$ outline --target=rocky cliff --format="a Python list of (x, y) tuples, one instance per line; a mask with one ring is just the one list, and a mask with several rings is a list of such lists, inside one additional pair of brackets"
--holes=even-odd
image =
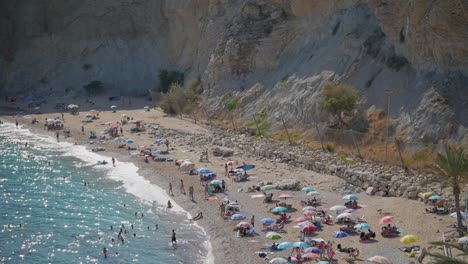
[(363, 105), (386, 108), (389, 95), (391, 100), (390, 114), (399, 120), (399, 129), (410, 138), (419, 138), (431, 143), (446, 138), (468, 143), (468, 88), (468, 0), (293, 0), (98, 0), (10, 0), (0, 2), (0, 87), (4, 93), (34, 92), (44, 94), (78, 90), (92, 80), (99, 80), (115, 92), (144, 91), (158, 86), (157, 72), (162, 69), (183, 71), (187, 77), (200, 76), (208, 98), (214, 100), (229, 91), (239, 93), (244, 113), (267, 109), (269, 118), (279, 114), (288, 120), (308, 123), (319, 118), (319, 98), (325, 82), (341, 82), (356, 86), (363, 98)]

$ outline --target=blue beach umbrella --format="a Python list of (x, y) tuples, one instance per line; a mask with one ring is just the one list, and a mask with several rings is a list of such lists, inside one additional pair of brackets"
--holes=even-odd
[(309, 244), (308, 244), (304, 242), (298, 241), (300, 242), (296, 242), (292, 245), (294, 245), (294, 247), (306, 248), (309, 247)]
[(154, 145), (155, 143), (158, 147), (159, 146), (166, 144), (166, 140), (161, 139), (157, 139), (159, 140), (154, 141)]
[(213, 171), (207, 168), (200, 168), (196, 171), (199, 173), (204, 174), (213, 173)]
[(277, 220), (275, 220), (271, 218), (263, 218), (261, 221), (261, 223), (266, 225), (270, 225), (277, 222), (275, 221)]
[(131, 139), (127, 139), (125, 142), (125, 143), (130, 144), (134, 143), (135, 142)]
[(301, 191), (305, 191), (307, 193), (313, 191), (315, 191), (315, 189), (311, 187), (305, 187), (301, 189), (303, 190)]
[(308, 191), (306, 195), (309, 196), (318, 196), (321, 194), (317, 191), (310, 191), (309, 193)]
[(151, 154), (155, 155), (159, 154), (163, 154), (165, 152), (162, 150), (158, 149), (156, 150)]
[(218, 176), (214, 173), (208, 173), (206, 176), (210, 179), (216, 178)]
[(280, 249), (286, 249), (294, 247), (294, 244), (291, 242), (283, 242), (279, 244), (277, 248)]
[(276, 207), (271, 210), (272, 213), (276, 213), (283, 212), (289, 210), (285, 207)]
[(371, 229), (370, 225), (366, 223), (360, 223), (356, 225), (355, 224), (354, 228), (359, 229)]
[(360, 198), (356, 195), (348, 194), (350, 195), (346, 195), (341, 198), (344, 200), (350, 200), (354, 201), (359, 199)]
[(304, 253), (313, 253), (318, 254), (322, 253), (322, 250), (316, 247), (309, 247), (305, 249), (304, 248)]
[(333, 237), (336, 238), (343, 238), (348, 236), (349, 235), (345, 232), (341, 231), (336, 231), (335, 233), (334, 231)]
[(329, 264), (329, 262), (327, 261), (320, 261), (315, 264)]
[(443, 197), (438, 195), (434, 195), (428, 198), (428, 199), (433, 201), (437, 201), (443, 199)]
[(230, 219), (234, 221), (238, 221), (242, 220), (246, 218), (244, 215), (240, 214), (235, 214), (233, 215), (232, 215)]

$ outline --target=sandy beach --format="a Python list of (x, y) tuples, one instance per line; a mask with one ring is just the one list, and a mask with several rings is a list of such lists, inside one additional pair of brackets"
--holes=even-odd
[[(134, 162), (140, 169), (139, 173), (149, 180), (167, 191), (170, 182), (173, 186), (174, 201), (194, 216), (203, 211), (204, 218), (196, 222), (206, 230), (210, 238), (216, 263), (270, 263), (254, 252), (261, 252), (273, 242), (265, 237), (265, 233), (261, 231), (261, 219), (266, 217), (279, 218), (269, 211), (275, 207), (275, 203), (264, 203), (262, 198), (251, 198), (254, 193), (246, 193), (247, 187), (268, 182), (274, 183), (286, 178), (296, 179), (301, 182), (301, 187), (312, 186), (321, 193), (322, 207), (329, 215), (337, 216), (329, 208), (335, 205), (343, 205), (342, 196), (346, 194), (335, 191), (347, 183), (335, 176), (321, 174), (246, 154), (240, 156), (234, 149), (234, 156), (229, 158), (214, 157), (211, 153), (211, 144), (202, 145), (191, 141), (193, 137), (187, 135), (210, 138), (213, 132), (207, 125), (195, 124), (192, 120), (166, 116), (160, 109), (143, 110), (143, 106), (149, 103), (139, 99), (132, 99), (132, 110), (124, 110), (126, 106), (119, 106), (115, 113), (109, 110), (99, 111), (99, 119), (89, 123), (83, 123), (84, 115), (95, 106), (82, 102), (75, 102), (80, 105), (79, 115), (72, 115), (68, 112), (64, 113), (65, 128), (70, 130), (72, 137), (64, 139), (93, 148), (98, 146), (106, 149), (99, 153), (115, 159)], [(340, 224), (324, 225), (322, 229), (314, 234), (313, 238), (320, 238), (334, 243), (336, 263), (346, 263), (347, 254), (336, 251), (336, 245), (341, 244), (345, 247), (358, 248), (360, 252), (359, 259), (366, 259), (375, 255), (383, 256), (392, 260), (394, 264), (409, 263), (415, 259), (397, 249), (404, 246), (397, 238), (383, 238), (380, 234), (381, 225), (377, 221), (387, 215), (395, 216), (392, 224), (402, 229), (402, 236), (411, 234), (420, 237), (415, 245), (428, 248), (431, 241), (440, 241), (443, 232), (447, 238), (454, 234), (454, 228), (448, 227), (456, 221), (447, 215), (426, 214), (424, 210), (426, 206), (420, 201), (391, 197), (369, 196), (360, 191), (358, 201), (362, 208), (353, 213), (366, 221), (377, 234), (375, 243), (359, 243), (359, 235), (353, 235), (343, 238), (333, 238), (333, 232), (339, 230)], [(118, 148), (113, 140), (90, 144), (89, 131), (95, 131), (99, 137), (107, 127), (106, 122), (115, 123), (122, 119), (121, 114), (144, 120), (145, 126), (160, 125), (157, 134), (149, 134), (149, 128), (146, 132), (130, 133), (135, 124), (127, 124), (123, 126), (123, 136), (135, 140), (135, 145), (151, 146), (157, 138), (169, 139), (171, 152), (163, 157), (193, 160), (197, 167), (206, 167), (215, 171), (219, 180), (226, 180), (227, 192), (215, 194), (216, 200), (205, 200), (205, 192), (198, 176), (188, 174), (179, 170), (172, 162), (160, 162), (150, 161), (146, 163), (143, 156), (130, 154), (134, 151)], [(242, 205), (240, 213), (247, 217), (245, 221), (250, 222), (251, 216), (255, 216), (255, 230), (258, 235), (239, 238), (233, 230), (238, 222), (222, 218), (219, 213), (219, 205), (225, 197)], [(47, 131), (44, 127), (44, 119), (61, 117), (61, 112), (54, 113), (51, 104), (49, 109), (41, 107), (41, 111), (49, 113), (1, 116), (0, 120), (14, 123), (16, 119), (21, 126), (27, 126), (35, 132), (55, 136), (55, 131)], [(299, 201), (308, 199), (304, 191), (291, 191), (271, 190), (274, 195), (273, 200), (290, 204), (293, 209), (286, 211), (293, 221), (302, 215), (302, 207)], [(235, 182), (224, 175), (224, 163), (231, 160), (253, 164), (257, 167), (251, 171), (249, 180), (244, 182)], [(285, 225), (281, 239), (274, 242), (297, 241), (299, 230), (294, 222), (290, 222)], [(288, 258), (291, 248), (267, 254), (269, 260), (278, 257)], [(201, 152), (209, 149), (209, 163), (198, 163)], [(108, 109), (112, 103), (103, 98), (95, 101), (96, 105)], [(194, 203), (188, 198), (188, 188), (194, 186)], [(178, 190), (181, 178), (184, 182), (186, 196)], [(278, 194), (289, 194), (293, 198), (277, 199)], [(33, 115), (38, 120), (38, 124), (31, 124)], [(85, 134), (81, 134), (81, 125), (85, 130)], [(64, 138), (61, 130), (60, 139)], [(168, 201), (157, 201), (164, 204)]]

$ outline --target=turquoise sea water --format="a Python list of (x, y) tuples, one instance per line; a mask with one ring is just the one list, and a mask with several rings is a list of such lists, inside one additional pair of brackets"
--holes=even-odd
[[(167, 210), (163, 204), (155, 203), (169, 200), (163, 190), (147, 181), (137, 173), (137, 169), (132, 163), (118, 162), (115, 168), (110, 165), (96, 165), (97, 160), (109, 159), (70, 143), (57, 143), (53, 138), (35, 135), (22, 128), (17, 129), (13, 124), (2, 124), (0, 131), (0, 263), (212, 263), (208, 238), (202, 229), (189, 221), (186, 212), (176, 205), (172, 210)], [(175, 250), (169, 243), (172, 229), (177, 230), (178, 246)], [(127, 232), (124, 236), (124, 244), (118, 242), (117, 236), (122, 224)], [(108, 259), (104, 258), (102, 251), (103, 247), (108, 248)], [(115, 238), (115, 244), (110, 241)]]

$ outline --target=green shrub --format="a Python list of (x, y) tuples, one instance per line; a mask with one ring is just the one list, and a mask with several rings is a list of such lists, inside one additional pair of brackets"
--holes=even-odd
[[(245, 124), (245, 126), (246, 128), (255, 129), (256, 132), (255, 133), (256, 136), (260, 136), (265, 135), (265, 133), (269, 130), (270, 126), (267, 119), (267, 114), (266, 109), (264, 109), (255, 117), (257, 122), (257, 123), (256, 125), (255, 120), (250, 121)], [(257, 125), (258, 124), (258, 128), (257, 130)]]
[(337, 156), (342, 160), (346, 162), (348, 162), (348, 159), (346, 158), (348, 158), (346, 154), (342, 153), (338, 153)]
[(234, 95), (230, 92), (228, 92), (224, 94), (221, 98), (221, 103), (224, 103)]
[(174, 71), (160, 70), (158, 76), (160, 83), (158, 88), (158, 92), (166, 93), (169, 91), (170, 87), (172, 84), (176, 84), (183, 85), (184, 83), (184, 73), (178, 71)]
[(105, 89), (104, 90), (104, 86), (102, 82), (97, 80), (95, 80), (84, 86), (83, 87), (88, 94), (93, 95), (97, 95), (103, 93)]
[(235, 97), (231, 99), (227, 104), (225, 108), (226, 108), (226, 110), (230, 112), (236, 109), (239, 101), (239, 97)]
[(329, 152), (333, 153), (335, 151), (335, 147), (334, 143), (328, 142), (327, 142), (324, 147), (325, 147), (325, 149)]
[(195, 77), (197, 78), (192, 78), (192, 79), (188, 81), (188, 87), (194, 94), (198, 95), (202, 94), (204, 90), (202, 85), (201, 82), (200, 77)]
[(285, 77), (284, 75), (280, 81), (280, 84), (284, 85), (288, 80), (289, 79), (289, 75), (285, 75)]
[(342, 112), (351, 112), (355, 107), (358, 99), (358, 95), (357, 91), (354, 87), (346, 85), (337, 85), (327, 84), (323, 91), (322, 108), (323, 109), (334, 116), (335, 116), (338, 121), (339, 125), (344, 124), (344, 122), (341, 117)]

